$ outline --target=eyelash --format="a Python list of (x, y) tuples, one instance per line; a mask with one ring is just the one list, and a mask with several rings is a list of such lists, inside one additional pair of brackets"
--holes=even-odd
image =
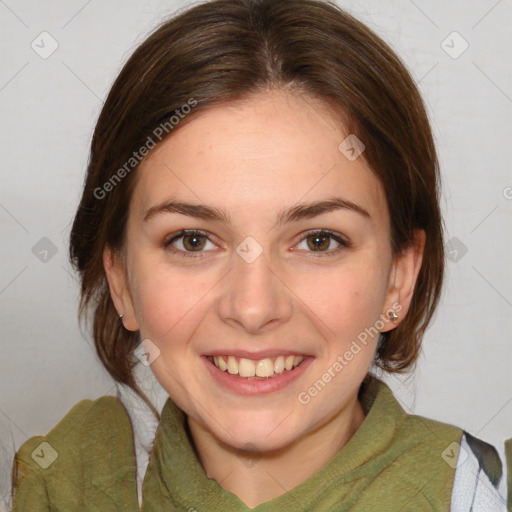
[[(178, 254), (184, 257), (201, 259), (204, 251), (200, 251), (196, 252), (192, 251), (184, 251), (173, 247), (172, 243), (182, 238), (186, 235), (191, 235), (196, 234), (206, 237), (211, 243), (211, 241), (206, 232), (199, 230), (182, 230), (179, 232), (170, 236), (170, 238), (166, 238), (162, 243), (162, 247), (169, 250), (173, 253)], [(299, 243), (313, 235), (326, 235), (330, 237), (341, 245), (335, 249), (327, 251), (305, 251), (313, 253), (313, 257), (330, 257), (336, 255), (343, 250), (351, 247), (350, 243), (342, 238), (336, 233), (329, 230), (321, 229), (306, 232), (303, 237), (300, 238)]]

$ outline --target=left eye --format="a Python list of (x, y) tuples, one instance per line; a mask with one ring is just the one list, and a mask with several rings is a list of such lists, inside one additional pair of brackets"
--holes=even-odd
[[(307, 252), (321, 253), (314, 256), (329, 256), (336, 253), (350, 246), (347, 242), (337, 234), (330, 231), (321, 230), (319, 231), (309, 232), (301, 238), (299, 244), (305, 241), (308, 247), (313, 250)], [(331, 244), (330, 239), (334, 239), (339, 246), (331, 250), (322, 250), (324, 249), (328, 249)]]
[[(206, 233), (195, 230), (189, 231), (183, 230), (163, 242), (163, 246), (168, 249), (185, 257), (202, 257), (203, 250), (207, 242), (215, 246), (211, 241)], [(324, 230), (320, 230), (306, 233), (300, 240), (298, 246), (305, 241), (310, 252), (317, 253), (315, 256), (329, 256), (335, 254), (344, 249), (349, 247), (349, 243), (342, 238), (338, 234)], [(331, 238), (340, 245), (332, 250), (327, 250), (331, 244)], [(183, 248), (177, 248), (174, 244), (179, 241)]]

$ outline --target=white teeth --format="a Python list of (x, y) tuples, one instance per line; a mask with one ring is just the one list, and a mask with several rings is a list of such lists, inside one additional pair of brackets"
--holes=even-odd
[(266, 378), (273, 377), (286, 371), (290, 371), (297, 366), (304, 360), (304, 356), (294, 355), (284, 356), (280, 355), (274, 361), (270, 358), (266, 358), (258, 361), (254, 361), (250, 359), (242, 358), (238, 359), (233, 356), (216, 356), (210, 358), (217, 368), (223, 371), (227, 370), (230, 375), (238, 375), (245, 378), (254, 377)]
[(229, 356), (228, 358), (227, 367), (229, 373), (232, 374), (238, 374), (238, 364), (236, 360), (233, 356)]
[(257, 363), (256, 370), (256, 375), (260, 377), (269, 377), (274, 373), (273, 371), (273, 367), (274, 365), (271, 359), (267, 358), (262, 360), (261, 360)]
[(238, 372), (241, 377), (251, 377), (255, 376), (256, 372), (255, 365), (251, 360), (243, 358), (241, 358), (238, 367)]
[(303, 361), (304, 357), (302, 356), (295, 356), (293, 364), (293, 367), (296, 367), (299, 363)]
[(283, 372), (284, 370), (284, 357), (282, 356), (278, 356), (274, 364), (274, 373), (279, 374)]

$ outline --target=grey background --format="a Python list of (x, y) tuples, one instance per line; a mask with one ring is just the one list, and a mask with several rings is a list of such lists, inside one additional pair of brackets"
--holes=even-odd
[[(91, 0), (53, 1), (0, 0), (0, 40), (2, 64), (0, 68), (1, 163), (0, 212), (1, 245), (0, 298), (1, 339), (0, 380), (0, 491), (5, 492), (12, 454), (29, 436), (46, 434), (78, 400), (114, 393), (114, 384), (96, 357), (90, 337), (81, 333), (76, 319), (78, 284), (67, 261), (67, 239), (73, 215), (79, 200), (92, 132), (104, 98), (127, 57), (162, 18), (193, 4), (182, 1)], [(443, 207), (449, 255), (446, 285), (439, 311), (424, 340), (424, 349), (415, 374), (409, 377), (386, 378), (406, 410), (458, 426), (495, 445), (503, 458), (503, 441), (512, 436), (512, 267), (510, 263), (512, 251), (512, 71), (512, 0), (454, 0), (447, 2), (429, 0), (341, 1), (337, 3), (374, 29), (398, 52), (413, 74), (427, 102), (437, 142), (443, 176)], [(53, 54), (44, 59), (31, 47), (32, 43), (41, 52), (51, 48), (51, 38), (39, 35), (46, 30), (59, 45)], [(462, 53), (465, 39), (470, 46)]]

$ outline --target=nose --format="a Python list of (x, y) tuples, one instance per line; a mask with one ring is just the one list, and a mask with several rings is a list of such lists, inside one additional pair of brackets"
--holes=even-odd
[(219, 299), (218, 308), (219, 315), (222, 321), (248, 333), (255, 335), (266, 332), (281, 325), (289, 320), (293, 311), (293, 295), (283, 276), (279, 276), (279, 270), (272, 268), (266, 251), (265, 250), (253, 261), (249, 263), (235, 252), (233, 256), (233, 268), (226, 277), (224, 290)]

